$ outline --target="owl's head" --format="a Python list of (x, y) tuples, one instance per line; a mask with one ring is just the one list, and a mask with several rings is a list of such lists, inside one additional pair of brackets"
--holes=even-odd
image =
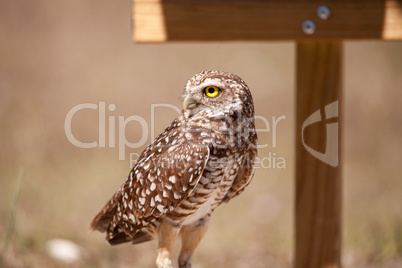
[(254, 114), (253, 102), (251, 94), (245, 82), (238, 76), (228, 72), (218, 71), (204, 71), (191, 77), (186, 85), (185, 91), (183, 95), (183, 110), (191, 116), (193, 116), (198, 114), (203, 115), (206, 113), (211, 114), (224, 114), (230, 112), (242, 112), (247, 116), (252, 117)]

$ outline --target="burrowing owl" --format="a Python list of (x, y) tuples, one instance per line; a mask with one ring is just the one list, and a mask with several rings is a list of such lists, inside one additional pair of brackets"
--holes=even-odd
[(195, 249), (206, 231), (211, 214), (218, 205), (231, 199), (241, 193), (250, 182), (254, 173), (253, 161), (257, 156), (257, 138), (254, 122), (254, 108), (251, 93), (243, 80), (234, 74), (220, 71), (204, 71), (193, 76), (187, 83), (183, 96), (183, 111), (143, 152), (134, 166), (125, 182), (91, 223), (91, 229), (106, 232), (106, 240), (113, 245), (126, 242), (139, 243), (150, 240), (154, 237), (159, 237), (159, 248), (156, 262), (158, 267), (172, 267), (170, 255), (177, 234), (181, 233), (182, 247), (178, 260), (180, 267), (191, 267), (191, 258)]

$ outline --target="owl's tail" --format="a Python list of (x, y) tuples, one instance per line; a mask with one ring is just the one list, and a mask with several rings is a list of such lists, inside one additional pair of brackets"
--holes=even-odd
[(110, 224), (112, 221), (113, 217), (116, 212), (116, 202), (115, 204), (113, 197), (97, 215), (93, 220), (90, 225), (90, 230), (96, 230), (102, 232), (107, 232)]
[(106, 238), (110, 245), (115, 245), (123, 243), (130, 242), (134, 244), (142, 243), (153, 239), (152, 235), (145, 231), (139, 230), (137, 232), (133, 237), (131, 237), (125, 233), (120, 231), (116, 228), (113, 230), (109, 230), (109, 226), (113, 220), (114, 214), (115, 216), (117, 206), (113, 197), (97, 215), (93, 220), (90, 225), (90, 230), (94, 230), (107, 233)]
[(123, 232), (116, 232), (111, 239), (107, 239), (110, 245), (117, 245), (123, 243), (130, 242), (133, 244), (137, 244), (149, 241), (153, 239), (152, 235), (145, 231), (139, 231), (132, 237), (129, 236)]

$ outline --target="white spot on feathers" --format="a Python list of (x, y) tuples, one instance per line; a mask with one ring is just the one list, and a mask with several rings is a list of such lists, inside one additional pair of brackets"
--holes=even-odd
[(170, 182), (175, 183), (176, 178), (173, 174), (173, 176), (170, 176), (169, 179)]
[(156, 189), (156, 185), (153, 181), (150, 187), (150, 190), (153, 191)]
[(150, 163), (148, 162), (143, 166), (144, 170), (148, 170), (148, 169), (150, 165)]
[(161, 202), (162, 200), (160, 196), (161, 195), (156, 195), (155, 198), (156, 203), (157, 202)]

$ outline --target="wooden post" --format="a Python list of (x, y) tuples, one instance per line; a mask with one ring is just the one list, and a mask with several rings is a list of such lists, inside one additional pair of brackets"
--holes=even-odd
[[(340, 162), (340, 150), (341, 144), (338, 138), (340, 131), (341, 113), (337, 118), (330, 115), (330, 111), (324, 109), (328, 104), (338, 101), (337, 105), (342, 105), (341, 93), (342, 85), (342, 41), (303, 41), (297, 43), (297, 80), (296, 167), (295, 236), (295, 268), (340, 267), (341, 241), (341, 173)], [(306, 146), (325, 155), (331, 142), (338, 144), (337, 149), (327, 153), (327, 159), (337, 159), (331, 163), (334, 167), (318, 159), (306, 150)], [(320, 111), (321, 119), (312, 124), (304, 124), (307, 118), (318, 110)], [(338, 133), (328, 133), (327, 125), (332, 123), (332, 127), (337, 126)], [(340, 107), (335, 112), (341, 111)], [(326, 142), (331, 137), (332, 141)], [(335, 131), (333, 127), (330, 132)], [(304, 145), (302, 140), (304, 136)]]

